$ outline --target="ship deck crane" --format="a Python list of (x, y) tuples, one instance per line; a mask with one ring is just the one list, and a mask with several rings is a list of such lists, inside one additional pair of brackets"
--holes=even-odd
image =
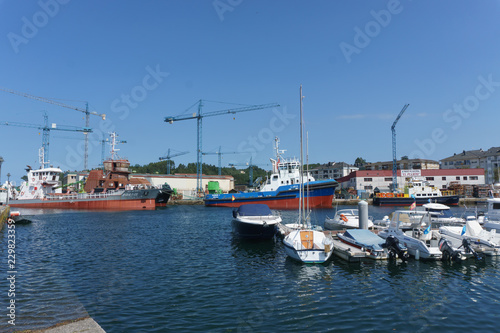
[(188, 153), (187, 151), (183, 152), (180, 152), (172, 154), (170, 152), (170, 148), (169, 148), (166, 156), (162, 157), (159, 158), (160, 161), (166, 160), (167, 164), (167, 174), (170, 174), (171, 170), (171, 165), (172, 161), (171, 158), (187, 154)]
[(392, 170), (393, 184), (393, 191), (396, 191), (398, 187), (397, 182), (397, 165), (396, 144), (396, 132), (395, 128), (397, 123), (403, 114), (406, 110), (410, 104), (406, 104), (402, 109), (395, 120), (391, 127), (392, 135), (392, 144), (393, 166)]
[[(59, 101), (43, 97), (33, 95), (26, 93), (16, 91), (8, 88), (0, 87), (0, 90), (13, 94), (36, 100), (47, 103), (67, 108), (71, 109), (85, 113), (85, 128), (90, 128), (89, 119), (90, 115), (95, 115), (101, 117), (104, 121), (107, 114), (100, 114), (94, 111), (89, 111), (88, 102), (84, 102), (86, 103), (85, 109), (78, 107), (73, 106), (63, 103)], [(87, 170), (88, 168), (88, 132), (84, 132), (85, 145), (84, 160), (84, 169)]]
[(222, 162), (222, 155), (225, 154), (241, 154), (244, 152), (221, 152), (221, 146), (219, 146), (219, 148), (218, 152), (210, 152), (202, 153), (202, 155), (218, 155), (218, 174), (220, 177), (222, 166), (221, 167)]
[(72, 126), (58, 125), (53, 123), (49, 126), (47, 113), (44, 113), (44, 125), (31, 124), (27, 123), (17, 122), (12, 122), (4, 121), (0, 122), (0, 125), (9, 126), (23, 127), (34, 128), (39, 129), (43, 131), (42, 142), (42, 147), (41, 160), (42, 168), (49, 164), (49, 139), (50, 131), (54, 130), (79, 132), (88, 133), (92, 132), (92, 128), (80, 128)]
[(197, 113), (194, 113), (190, 115), (181, 115), (173, 117), (169, 116), (164, 119), (165, 122), (172, 123), (175, 121), (195, 119), (197, 120), (197, 194), (203, 193), (202, 180), (202, 122), (203, 118), (228, 114), (236, 114), (236, 113), (252, 111), (269, 108), (278, 107), (280, 105), (275, 103), (269, 104), (254, 105), (237, 108), (215, 111), (206, 113), (202, 113), (203, 103), (209, 101), (200, 100), (199, 101), (186, 110), (186, 111), (192, 108), (197, 105), (198, 107)]

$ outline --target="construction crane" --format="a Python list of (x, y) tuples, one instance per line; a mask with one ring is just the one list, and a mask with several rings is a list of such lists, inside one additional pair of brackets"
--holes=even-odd
[(406, 110), (410, 104), (406, 104), (402, 109), (395, 120), (391, 127), (392, 135), (392, 144), (393, 166), (392, 170), (393, 184), (393, 191), (396, 191), (398, 187), (397, 182), (397, 165), (396, 144), (396, 132), (395, 128), (397, 123), (403, 114)]
[(234, 114), (244, 112), (259, 110), (269, 108), (279, 107), (279, 104), (274, 103), (270, 104), (254, 105), (231, 109), (222, 110), (205, 113), (203, 115), (202, 111), (204, 100), (200, 100), (185, 111), (189, 110), (197, 105), (197, 113), (193, 113), (192, 115), (181, 115), (173, 117), (166, 117), (164, 121), (171, 124), (175, 121), (195, 119), (197, 120), (197, 194), (203, 193), (202, 180), (202, 118), (230, 114)]
[(219, 146), (219, 148), (218, 152), (210, 152), (202, 153), (202, 155), (218, 155), (218, 174), (220, 177), (221, 173), (221, 165), (222, 155), (225, 154), (242, 154), (242, 152), (221, 152), (221, 146)]
[(0, 125), (8, 126), (12, 126), (34, 128), (39, 129), (43, 131), (42, 139), (42, 143), (41, 162), (42, 168), (45, 168), (49, 163), (49, 136), (51, 130), (68, 131), (88, 133), (92, 132), (92, 128), (80, 128), (72, 126), (58, 125), (53, 123), (49, 126), (47, 113), (44, 111), (44, 126), (40, 125), (32, 124), (17, 122), (10, 122), (4, 121), (0, 122)]
[[(101, 117), (104, 121), (107, 114), (100, 114), (94, 111), (89, 111), (88, 103), (87, 101), (85, 109), (73, 106), (51, 99), (43, 97), (33, 95), (26, 93), (16, 91), (8, 88), (0, 87), (0, 90), (13, 94), (51, 104), (71, 109), (85, 113), (85, 128), (90, 128), (89, 119), (90, 115), (95, 115)], [(88, 168), (88, 132), (84, 132), (85, 145), (84, 160), (84, 169), (87, 170)]]
[[(253, 164), (252, 161), (252, 157), (250, 157), (250, 159), (249, 163), (243, 164), (230, 164), (228, 165), (232, 167), (239, 166), (247, 166), (249, 169), (249, 186), (252, 186), (253, 184), (253, 168), (254, 166), (258, 166), (257, 164)], [(258, 164), (262, 166), (265, 165), (269, 165), (267, 164)]]
[(166, 156), (162, 157), (159, 158), (160, 161), (165, 160), (167, 161), (167, 174), (170, 174), (171, 169), (171, 165), (172, 161), (171, 158), (187, 154), (188, 153), (187, 151), (183, 152), (180, 152), (172, 154), (170, 152), (170, 148), (169, 148)]

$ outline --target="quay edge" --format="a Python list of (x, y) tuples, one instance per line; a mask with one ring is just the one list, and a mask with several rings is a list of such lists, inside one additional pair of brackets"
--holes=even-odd
[(1, 231), (3, 227), (9, 216), (10, 211), (10, 207), (8, 206), (1, 206), (0, 209), (0, 231)]

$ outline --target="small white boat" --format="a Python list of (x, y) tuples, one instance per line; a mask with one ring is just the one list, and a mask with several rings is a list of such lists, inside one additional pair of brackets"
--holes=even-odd
[(268, 239), (273, 238), (277, 231), (277, 224), (281, 222), (282, 220), (281, 216), (277, 213), (273, 213), (267, 205), (263, 204), (244, 204), (237, 208), (239, 209), (233, 211), (233, 216), (232, 225), (234, 233), (241, 238), (252, 239)]
[[(359, 214), (358, 209), (343, 209), (337, 211), (333, 219), (332, 219), (327, 216), (324, 223), (325, 230), (341, 230), (348, 229), (359, 228)], [(373, 218), (368, 218), (368, 228), (373, 227)]]
[(331, 237), (326, 236), (323, 232), (307, 229), (305, 230), (295, 230), (288, 234), (283, 241), (287, 255), (293, 259), (306, 263), (324, 263), (330, 258), (333, 252), (333, 246)]
[(500, 233), (500, 198), (489, 198), (487, 201), (487, 211), (485, 220), (483, 225), (486, 230), (495, 230)]
[(409, 254), (417, 259), (439, 260), (442, 256), (438, 243), (441, 237), (440, 233), (430, 229), (430, 222), (427, 217), (427, 224), (425, 218), (413, 223), (410, 220), (410, 216), (413, 211), (401, 210), (396, 210), (393, 214), (392, 218), (387, 229), (380, 231), (378, 235), (383, 238), (386, 239), (391, 236), (398, 239), (399, 243), (407, 248)]
[(439, 228), (440, 234), (442, 235), (452, 242), (453, 246), (460, 247), (463, 243), (463, 239), (467, 240), (472, 248), (477, 252), (493, 256), (500, 255), (500, 234), (496, 234), (496, 228), (489, 231), (484, 230), (476, 220), (467, 220), (465, 227), (455, 226), (443, 226)]
[(458, 224), (462, 225), (466, 222), (463, 218), (455, 217), (451, 212), (451, 208), (446, 205), (438, 203), (429, 203), (422, 205), (422, 209), (417, 208), (417, 211), (423, 210), (425, 212), (429, 213), (431, 220), (433, 224), (447, 225)]
[[(290, 258), (305, 263), (324, 263), (329, 260), (333, 252), (333, 245), (331, 236), (327, 236), (321, 231), (315, 230), (309, 227), (308, 219), (305, 215), (306, 206), (304, 200), (304, 186), (303, 177), (299, 177), (299, 205), (298, 224), (303, 225), (303, 229), (293, 230), (283, 240), (285, 251)], [(300, 153), (300, 165), (303, 165), (303, 143), (302, 141), (303, 135), (302, 86), (300, 86)], [(299, 175), (303, 173), (301, 167)]]

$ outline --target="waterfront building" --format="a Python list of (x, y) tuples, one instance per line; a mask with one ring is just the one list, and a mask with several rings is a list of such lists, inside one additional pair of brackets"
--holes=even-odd
[(482, 149), (465, 151), (464, 149), (461, 153), (456, 153), (452, 156), (440, 160), (442, 169), (466, 169), (481, 168), (485, 170), (485, 184), (492, 184), (499, 181), (500, 159), (500, 147), (493, 147), (485, 151)]
[[(420, 177), (430, 182), (430, 185), (440, 189), (445, 190), (456, 184), (465, 185), (481, 185), (485, 183), (484, 169), (479, 168), (477, 169), (455, 169), (451, 170), (437, 169), (403, 170), (397, 170), (398, 177), (397, 181), (401, 188), (412, 177)], [(336, 179), (339, 183), (339, 189), (354, 189), (359, 194), (365, 192), (371, 195), (376, 187), (382, 192), (386, 192), (390, 190), (393, 181), (392, 176), (392, 170), (361, 170), (350, 173), (348, 176)]]
[[(133, 173), (130, 178), (143, 178), (148, 181), (152, 186), (160, 186), (166, 183), (173, 189), (175, 188), (179, 194), (183, 194), (184, 198), (196, 197), (197, 175), (195, 174), (139, 174)], [(216, 181), (219, 183), (219, 187), (225, 194), (235, 187), (233, 176), (225, 175), (203, 175), (202, 181), (202, 185), (205, 190), (208, 186), (208, 182), (212, 181)]]
[(344, 177), (350, 174), (351, 172), (359, 170), (359, 168), (348, 164), (344, 162), (328, 162), (328, 163), (321, 165), (316, 168), (310, 170), (311, 175), (313, 176), (315, 180), (335, 179), (339, 178)]
[[(416, 169), (420, 169), (424, 170), (431, 169), (439, 169), (440, 165), (438, 161), (423, 159), (402, 159), (397, 161), (397, 169), (401, 170)], [(387, 161), (385, 162), (379, 162), (369, 163), (365, 164), (364, 169), (367, 170), (392, 170), (393, 166), (393, 161)]]

